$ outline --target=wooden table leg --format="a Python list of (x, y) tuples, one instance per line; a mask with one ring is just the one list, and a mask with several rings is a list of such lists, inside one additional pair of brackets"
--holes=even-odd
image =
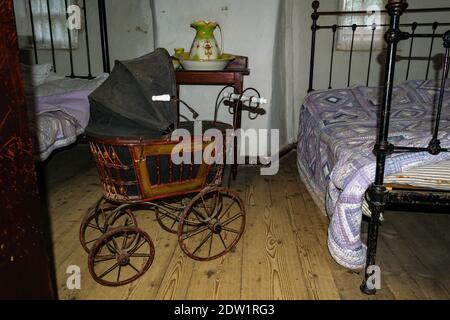
[[(235, 130), (239, 129), (241, 128), (242, 114), (242, 103), (239, 101), (234, 109), (233, 118), (233, 125)], [(231, 173), (234, 181), (237, 177), (238, 165), (237, 161), (238, 159), (238, 147), (239, 143), (236, 136), (234, 139), (234, 161), (231, 167)], [(234, 88), (234, 93), (239, 94), (243, 92), (243, 74), (235, 74), (235, 81), (233, 86)]]
[[(181, 102), (177, 101), (177, 119), (176, 128), (178, 128), (180, 123), (180, 103)], [(176, 86), (176, 91), (177, 97), (179, 100), (180, 96), (180, 86), (178, 83)]]

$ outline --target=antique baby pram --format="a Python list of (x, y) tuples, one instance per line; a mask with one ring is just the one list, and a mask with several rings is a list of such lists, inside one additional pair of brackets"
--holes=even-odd
[[(170, 56), (165, 50), (159, 49), (152, 53), (134, 60), (117, 62), (110, 76), (90, 97), (91, 117), (87, 132), (91, 151), (94, 157), (103, 189), (103, 196), (84, 218), (80, 228), (80, 241), (84, 249), (89, 253), (88, 264), (91, 275), (98, 283), (109, 286), (124, 285), (137, 279), (149, 269), (154, 259), (155, 249), (150, 236), (138, 227), (135, 212), (140, 210), (153, 211), (158, 222), (165, 231), (178, 234), (178, 242), (183, 252), (193, 259), (203, 261), (219, 258), (234, 248), (242, 236), (245, 225), (245, 206), (237, 193), (227, 188), (221, 187), (224, 165), (213, 160), (223, 152), (224, 146), (216, 141), (204, 141), (203, 134), (189, 138), (171, 141), (171, 132), (176, 125), (178, 117), (176, 103), (172, 101), (154, 101), (155, 96), (167, 94), (176, 97), (175, 76)], [(217, 128), (224, 134), (226, 129), (232, 129), (231, 125), (215, 121), (202, 122), (203, 132), (209, 128)], [(173, 161), (173, 149), (183, 143), (182, 159), (201, 159), (201, 161), (184, 161), (180, 163)], [(181, 122), (178, 126), (192, 133), (193, 122)], [(208, 157), (203, 155), (206, 148), (216, 150)]]

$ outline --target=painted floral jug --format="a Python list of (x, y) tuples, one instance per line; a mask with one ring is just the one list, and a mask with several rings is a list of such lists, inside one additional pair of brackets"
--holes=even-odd
[(196, 20), (190, 26), (196, 30), (196, 35), (192, 44), (190, 52), (190, 59), (195, 60), (214, 60), (220, 58), (222, 53), (220, 48), (214, 36), (214, 30), (218, 27), (220, 31), (222, 44), (221, 45), (223, 50), (223, 38), (222, 31), (219, 24), (217, 22), (201, 20)]

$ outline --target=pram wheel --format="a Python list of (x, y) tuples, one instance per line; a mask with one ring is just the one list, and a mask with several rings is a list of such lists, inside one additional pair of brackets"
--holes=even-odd
[(123, 226), (127, 227), (130, 226), (137, 226), (137, 222), (135, 216), (129, 208), (118, 207), (108, 202), (103, 197), (100, 198), (95, 207), (86, 214), (80, 226), (79, 239), (84, 250), (88, 253), (90, 252), (91, 248), (96, 241), (112, 227)]
[(229, 189), (220, 187), (213, 187), (204, 190), (194, 197), (185, 209), (180, 219), (178, 233), (180, 246), (184, 253), (195, 260), (202, 261), (209, 261), (220, 257), (227, 253), (234, 248), (240, 239), (244, 231), (245, 225), (245, 208), (241, 199), (237, 193)]
[(154, 245), (149, 235), (137, 227), (123, 227), (112, 229), (101, 237), (98, 240), (94, 245), (89, 255), (88, 265), (90, 273), (96, 282), (106, 286), (121, 286), (132, 282), (144, 274), (150, 267), (154, 259), (155, 253)]
[(191, 198), (187, 197), (184, 198), (178, 198), (173, 201), (169, 202), (162, 202), (158, 204), (161, 206), (155, 206), (154, 212), (155, 210), (156, 219), (161, 228), (166, 231), (173, 234), (178, 234), (178, 224), (180, 217), (184, 210), (187, 204), (190, 202)]

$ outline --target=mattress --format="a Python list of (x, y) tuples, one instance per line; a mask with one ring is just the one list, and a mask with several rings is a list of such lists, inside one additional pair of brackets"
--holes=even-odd
[[(408, 169), (402, 172), (386, 177), (385, 178), (385, 186), (389, 189), (399, 189), (426, 190), (437, 190), (450, 191), (450, 160), (445, 160), (434, 164), (425, 165)], [(362, 213), (367, 216), (371, 216), (371, 213), (368, 204), (364, 199), (362, 206)]]
[[(360, 238), (360, 226), (364, 205), (364, 193), (374, 180), (375, 166), (375, 157), (372, 151), (375, 142), (377, 130), (377, 115), (380, 105), (381, 89), (374, 87), (355, 86), (348, 88), (313, 92), (307, 96), (300, 112), (298, 143), (298, 168), (301, 177), (319, 207), (330, 216), (328, 239), (328, 246), (332, 255), (338, 263), (352, 269), (358, 269), (364, 266), (366, 249)], [(408, 81), (394, 87), (389, 140), (399, 146), (407, 146), (424, 147), (428, 145), (431, 135), (435, 102), (439, 91), (440, 81)], [(442, 189), (442, 185), (448, 185), (448, 172), (440, 169), (443, 164), (447, 165), (450, 160), (450, 153), (442, 153), (436, 157), (422, 151), (421, 153), (396, 153), (388, 157), (385, 172), (386, 182), (428, 188)], [(444, 96), (444, 107), (439, 138), (444, 148), (450, 145), (450, 83), (447, 81)]]
[(388, 188), (394, 188), (398, 186), (409, 187), (416, 189), (433, 189), (450, 191), (450, 159), (433, 164), (416, 167), (406, 170), (403, 172), (392, 175), (385, 178), (385, 182)]

